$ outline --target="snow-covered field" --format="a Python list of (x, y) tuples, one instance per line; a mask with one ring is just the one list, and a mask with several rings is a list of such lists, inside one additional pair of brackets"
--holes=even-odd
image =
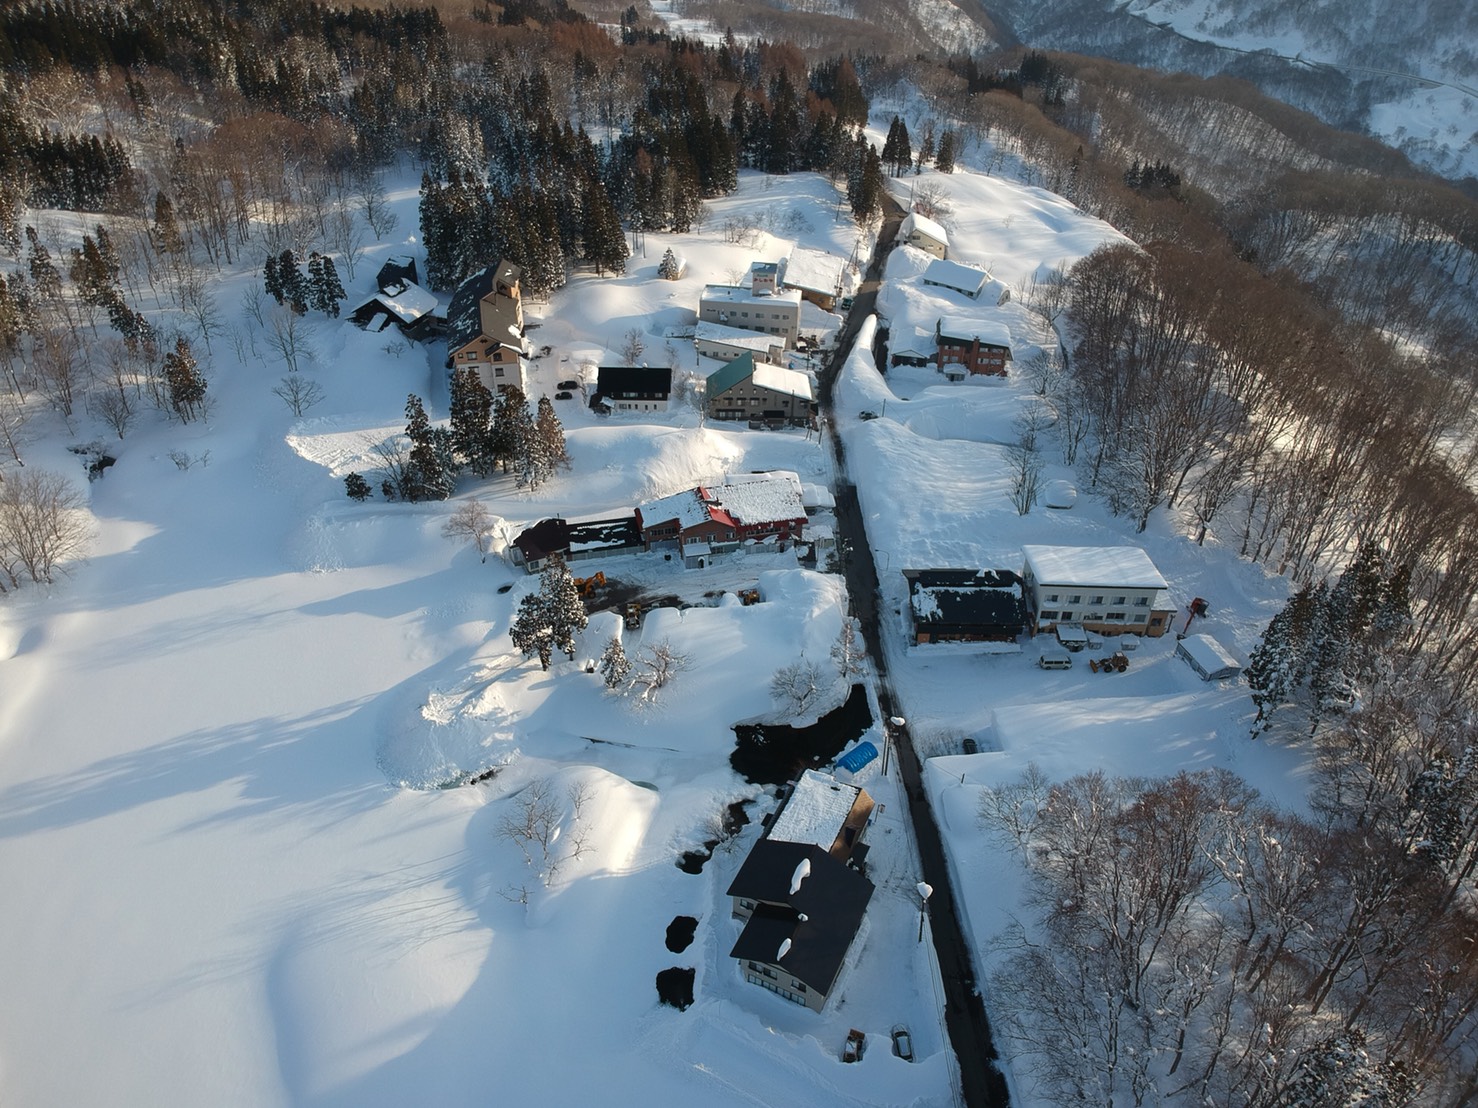
[[(10, 910), (0, 914), (0, 1102), (18, 1104), (317, 1105), (525, 1103), (946, 1104), (955, 1096), (929, 945), (916, 942), (918, 867), (893, 783), (869, 766), (862, 781), (884, 807), (870, 834), (875, 895), (838, 993), (820, 1017), (742, 982), (727, 954), (738, 932), (723, 894), (772, 799), (760, 795), (750, 828), (693, 876), (674, 863), (705, 840), (728, 802), (760, 794), (728, 769), (733, 723), (774, 713), (770, 676), (802, 655), (823, 660), (842, 620), (840, 579), (798, 570), (792, 555), (746, 555), (694, 572), (645, 554), (594, 562), (611, 578), (698, 604), (653, 611), (626, 646), (666, 637), (693, 662), (651, 705), (609, 696), (582, 665), (618, 627), (614, 615), (594, 618), (576, 659), (543, 672), (514, 652), (505, 633), (519, 597), (537, 581), (440, 536), (453, 504), (355, 504), (343, 497), (343, 474), (368, 467), (366, 440), (397, 431), (408, 391), (445, 414), (442, 349), (394, 345), (319, 316), (308, 368), (327, 399), (295, 421), (271, 393), (282, 367), (216, 342), (209, 423), (142, 425), (115, 447), (119, 462), (88, 490), (99, 533), (93, 555), (53, 590), (25, 589), (0, 606), (0, 876)], [(1293, 756), (1244, 740), (1249, 703), (1238, 687), (1207, 687), (1171, 655), (1172, 639), (1145, 642), (1126, 675), (1039, 672), (1025, 655), (903, 648), (903, 617), (888, 617), (888, 648), (914, 733), (935, 758), (928, 775), (980, 950), (1013, 906), (1011, 860), (988, 848), (971, 815), (978, 790), (1035, 760), (1055, 776), (1094, 766), (1148, 773), (1226, 764), (1277, 798), (1297, 801), (1300, 768)], [(903, 611), (903, 567), (1019, 566), (1021, 543), (1144, 543), (1180, 601), (1210, 599), (1209, 629), (1244, 657), (1285, 586), (1216, 547), (1198, 548), (1162, 516), (1143, 537), (1084, 497), (1072, 511), (1015, 515), (1000, 458), (1028, 384), (946, 385), (929, 369), (876, 372), (867, 326), (838, 388), (839, 422), (877, 556), (886, 612)], [(746, 176), (692, 236), (651, 236), (623, 278), (584, 277), (531, 311), (534, 397), (613, 355), (633, 328), (653, 355), (698, 370), (689, 342), (668, 336), (692, 323), (699, 287), (797, 244), (868, 255), (823, 178)], [(574, 467), (532, 495), (503, 478), (461, 485), (506, 522), (503, 539), (544, 515), (604, 516), (728, 472), (784, 467), (811, 484), (831, 482), (830, 452), (805, 432), (760, 433), (701, 424), (693, 410), (597, 420), (577, 399), (559, 402)], [(1042, 191), (964, 172), (948, 178), (958, 258), (988, 266), (1005, 286), (1081, 256), (1116, 233)], [(593, 844), (543, 888), (499, 828), (539, 780), (563, 806), (565, 834)], [(931, 310), (900, 250), (882, 310), (923, 322)], [(658, 1005), (654, 976), (669, 965), (695, 968), (696, 1004), (685, 1012)], [(749, 246), (723, 241), (725, 220), (783, 214)], [(1000, 310), (1025, 346), (1056, 341), (1014, 301)], [(673, 954), (662, 935), (677, 914), (699, 919), (695, 944)], [(858, 1066), (837, 1057), (848, 1027), (867, 1030), (874, 1045)], [(886, 1033), (897, 1022), (912, 1028), (917, 1064), (890, 1056)], [(417, 248), (413, 234), (366, 257), (351, 296), (365, 290), (382, 253)], [(83, 477), (65, 442), (28, 458)], [(690, 263), (681, 282), (654, 277), (668, 245)], [(403, 228), (414, 228), (415, 187), (395, 191)], [(224, 282), (222, 304), (236, 304), (249, 272)], [(432, 788), (491, 768), (500, 772), (475, 786)], [(765, 602), (743, 608), (732, 594), (758, 584)], [(168, 451), (210, 457), (181, 470)], [(967, 734), (987, 753), (955, 755)], [(589, 793), (576, 819), (569, 789)], [(818, 312), (802, 330), (835, 328)]]

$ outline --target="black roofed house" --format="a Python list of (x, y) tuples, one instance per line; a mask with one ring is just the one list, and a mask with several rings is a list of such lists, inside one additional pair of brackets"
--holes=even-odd
[(940, 569), (905, 569), (903, 574), (909, 584), (910, 606), (916, 643), (959, 642), (1014, 642), (1028, 626), (1029, 616), (1022, 577), (1010, 570)]
[(406, 254), (396, 254), (388, 257), (378, 272), (376, 278), (376, 287), (383, 292), (394, 286), (408, 283), (419, 284), (418, 270), (414, 257)]
[(820, 1013), (837, 984), (848, 953), (862, 925), (874, 887), (866, 877), (813, 842), (787, 842), (766, 837), (756, 843), (728, 889), (734, 915), (745, 923), (730, 956), (737, 960), (746, 980)]
[(508, 548), (509, 559), (516, 565), (521, 565), (530, 573), (540, 572), (554, 555), (569, 563), (601, 556), (635, 552), (642, 549), (641, 535), (634, 512), (628, 516), (571, 523), (559, 517), (542, 520), (526, 529), (515, 538)]
[(591, 408), (607, 411), (667, 411), (672, 385), (672, 371), (670, 367), (656, 367), (600, 366), (597, 372), (597, 387), (590, 403)]
[(348, 313), (349, 320), (367, 331), (378, 333), (393, 325), (399, 328), (409, 339), (421, 339), (439, 330), (445, 321), (434, 295), (411, 281), (390, 284)]
[(500, 386), (509, 385), (524, 389), (525, 385), (521, 356), (524, 351), (524, 321), (520, 287), (522, 268), (504, 259), (468, 278), (455, 291), (447, 313), (448, 369), (474, 368), (490, 391), (496, 392)]

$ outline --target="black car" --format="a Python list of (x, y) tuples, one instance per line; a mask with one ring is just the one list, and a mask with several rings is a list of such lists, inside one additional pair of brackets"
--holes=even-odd
[(572, 399), (572, 394), (567, 391), (560, 391), (555, 394), (555, 399), (564, 400)]
[(963, 740), (963, 752), (966, 754), (973, 754), (978, 753), (978, 745), (976, 739), (968, 737)]
[(574, 380), (567, 380), (558, 383), (557, 388), (564, 390), (574, 390), (580, 387), (578, 382)]

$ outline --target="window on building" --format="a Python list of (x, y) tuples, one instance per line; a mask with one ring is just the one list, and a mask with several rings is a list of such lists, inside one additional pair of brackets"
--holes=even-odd
[(1123, 621), (1125, 618), (1125, 613), (1121, 611), (1109, 611), (1104, 618), (1107, 621)]
[(1055, 610), (1043, 610), (1040, 614), (1040, 618), (1043, 620), (1056, 620), (1058, 617), (1058, 612)]
[(1060, 617), (1062, 621), (1067, 621), (1073, 619), (1073, 612), (1070, 610), (1063, 610)]
[(1140, 597), (1135, 599), (1134, 604), (1138, 607), (1147, 607), (1149, 604), (1149, 599), (1146, 597)]
[(1056, 602), (1060, 599), (1059, 594), (1054, 593), (1046, 595), (1045, 599), (1050, 602)]
[(1068, 602), (1075, 604), (1081, 603), (1082, 599), (1081, 594), (1075, 594), (1068, 597)]
[(1121, 606), (1126, 604), (1127, 600), (1126, 596), (1120, 595), (1115, 597), (1113, 603), (1117, 606)]
[(1104, 604), (1105, 599), (1103, 595), (1099, 595), (1091, 597), (1090, 602), (1091, 605), (1100, 606)]

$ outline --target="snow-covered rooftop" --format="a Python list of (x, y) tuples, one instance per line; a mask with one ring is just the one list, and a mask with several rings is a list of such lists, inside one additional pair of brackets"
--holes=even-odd
[(902, 222), (900, 229), (900, 237), (905, 239), (915, 232), (922, 234), (941, 243), (948, 243), (948, 235), (943, 226), (931, 219), (918, 213), (910, 213)]
[(1012, 342), (1010, 330), (1004, 323), (967, 317), (944, 317), (939, 320), (938, 327), (939, 334), (943, 337), (966, 340), (977, 339), (983, 344), (1010, 347)]
[(398, 286), (393, 286), (377, 295), (375, 299), (389, 308), (404, 320), (413, 321), (433, 312), (437, 306), (437, 299), (434, 294), (414, 283), (408, 281)]
[(810, 379), (805, 374), (769, 363), (756, 362), (751, 380), (754, 384), (785, 395), (799, 397), (809, 400), (814, 398)]
[(724, 512), (743, 525), (804, 518), (805, 514), (798, 477), (792, 472), (780, 472), (736, 475), (725, 482), (704, 488), (686, 490), (642, 504), (639, 509), (644, 526), (650, 526), (675, 519), (682, 530), (711, 520), (715, 511)]
[(728, 303), (743, 304), (766, 303), (785, 303), (799, 307), (801, 300), (800, 291), (793, 289), (781, 289), (774, 292), (754, 292), (750, 287), (722, 285), (709, 285), (704, 288), (701, 299), (703, 303)]
[(1040, 584), (1093, 585), (1164, 589), (1168, 588), (1168, 584), (1143, 549), (1136, 547), (1088, 547), (1024, 545), (1022, 549), (1028, 574)]
[(790, 796), (770, 826), (769, 835), (772, 840), (814, 844), (829, 851), (845, 823), (861, 791), (857, 786), (840, 783), (828, 775), (812, 770), (806, 770), (797, 781)]
[(834, 294), (841, 283), (846, 262), (843, 258), (829, 252), (797, 246), (791, 253), (786, 261), (783, 283), (797, 289)]
[(733, 327), (712, 322), (700, 321), (695, 325), (694, 336), (696, 340), (714, 342), (762, 353), (784, 345), (783, 337)]
[(779, 473), (746, 475), (709, 490), (711, 496), (732, 516), (742, 523), (747, 524), (802, 518), (805, 514), (799, 481), (794, 473)]
[(940, 286), (961, 292), (974, 298), (991, 277), (985, 270), (955, 261), (943, 259), (933, 259), (926, 268), (920, 278), (922, 282)]
[(1228, 671), (1239, 671), (1241, 667), (1234, 657), (1213, 637), (1204, 633), (1189, 636), (1177, 643), (1177, 650), (1185, 654), (1199, 669), (1202, 674), (1213, 676), (1225, 674), (1229, 675)]

